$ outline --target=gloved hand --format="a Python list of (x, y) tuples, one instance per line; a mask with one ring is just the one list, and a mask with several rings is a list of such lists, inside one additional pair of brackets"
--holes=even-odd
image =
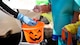
[(32, 26), (36, 25), (36, 22), (30, 18), (26, 16), (22, 15), (24, 14), (19, 13), (17, 17), (17, 19), (27, 24)]

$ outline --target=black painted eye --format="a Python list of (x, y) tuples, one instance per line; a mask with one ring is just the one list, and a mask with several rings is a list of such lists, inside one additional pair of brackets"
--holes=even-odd
[(41, 32), (39, 29), (38, 32)]
[(31, 31), (29, 34), (33, 34)]

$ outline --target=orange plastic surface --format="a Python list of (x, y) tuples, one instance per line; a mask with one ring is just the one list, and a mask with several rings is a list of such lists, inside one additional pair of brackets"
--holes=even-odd
[(31, 26), (24, 24), (22, 25), (22, 29), (23, 29), (26, 41), (30, 43), (39, 43), (43, 40), (44, 36), (44, 23), (39, 21), (38, 21), (36, 25), (35, 26)]

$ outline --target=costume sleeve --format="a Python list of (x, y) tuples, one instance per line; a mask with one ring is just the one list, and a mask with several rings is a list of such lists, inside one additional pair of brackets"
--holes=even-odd
[(80, 12), (80, 6), (76, 3), (78, 2), (74, 1), (73, 6), (73, 10), (77, 12)]
[(73, 34), (76, 34), (78, 29), (78, 26), (80, 26), (80, 21), (77, 22), (72, 24), (65, 25), (65, 27), (67, 30), (68, 31)]

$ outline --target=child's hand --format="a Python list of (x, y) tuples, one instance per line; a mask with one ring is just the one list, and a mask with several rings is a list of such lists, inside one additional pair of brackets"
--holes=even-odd
[(32, 26), (36, 25), (36, 22), (30, 18), (26, 16), (22, 15), (24, 14), (19, 13), (17, 17), (17, 19), (18, 19), (27, 24)]

